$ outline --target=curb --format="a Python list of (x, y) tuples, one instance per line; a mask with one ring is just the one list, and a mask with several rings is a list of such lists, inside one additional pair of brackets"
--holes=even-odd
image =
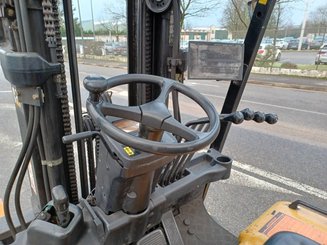
[(261, 85), (266, 86), (278, 87), (283, 88), (288, 88), (305, 90), (323, 92), (327, 92), (327, 87), (322, 87), (324, 86), (319, 87), (317, 86), (303, 85), (286, 83), (282, 83), (278, 82), (274, 83), (270, 82), (263, 82), (255, 80), (248, 80), (248, 83), (253, 84)]
[[(275, 83), (269, 82), (264, 82), (256, 80), (248, 80), (248, 83), (266, 86), (278, 87), (285, 88), (289, 88), (305, 90), (323, 92), (327, 92), (327, 87), (322, 87), (324, 86), (319, 87), (317, 86), (303, 85), (286, 83), (276, 82)], [(122, 66), (118, 66), (101, 63), (90, 62), (83, 60), (79, 60), (77, 61), (81, 64), (97, 66), (104, 67), (120, 69), (127, 70), (127, 67)], [(265, 73), (261, 73), (253, 72), (255, 74), (263, 74)], [(266, 75), (279, 75), (277, 74), (272, 74), (270, 73)]]
[(319, 79), (326, 78), (327, 80), (327, 71), (309, 70), (294, 69), (276, 68), (256, 67), (252, 67), (251, 73), (252, 72), (256, 74), (276, 75), (299, 76), (302, 77), (316, 78)]

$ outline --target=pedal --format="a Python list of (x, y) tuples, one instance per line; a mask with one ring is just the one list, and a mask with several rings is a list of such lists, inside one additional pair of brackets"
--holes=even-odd
[(175, 218), (171, 210), (162, 215), (162, 223), (166, 234), (170, 245), (184, 245), (184, 243), (181, 234), (180, 234), (178, 226), (177, 226)]
[(140, 240), (138, 241), (136, 245), (154, 245), (152, 244), (161, 245), (168, 245), (162, 230), (160, 229), (156, 229), (158, 230), (153, 231), (145, 236)]

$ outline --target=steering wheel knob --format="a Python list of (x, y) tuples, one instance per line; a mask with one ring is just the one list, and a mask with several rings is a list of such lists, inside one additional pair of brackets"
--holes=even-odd
[(107, 81), (103, 76), (93, 75), (87, 75), (89, 76), (85, 77), (83, 83), (85, 88), (91, 93), (95, 94), (99, 94), (107, 90)]

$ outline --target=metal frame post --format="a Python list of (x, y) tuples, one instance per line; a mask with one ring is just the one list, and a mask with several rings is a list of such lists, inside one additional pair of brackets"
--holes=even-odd
[[(257, 54), (257, 52), (263, 37), (276, 1), (274, 0), (267, 0), (265, 1), (258, 1), (255, 8), (244, 42), (244, 60), (243, 79), (240, 81), (231, 81), (222, 109), (221, 114), (228, 114), (236, 111), (240, 102), (242, 96), (250, 74), (253, 65)], [(216, 139), (210, 146), (221, 152), (222, 151), (228, 134), (231, 126), (231, 122), (222, 122), (220, 132)]]

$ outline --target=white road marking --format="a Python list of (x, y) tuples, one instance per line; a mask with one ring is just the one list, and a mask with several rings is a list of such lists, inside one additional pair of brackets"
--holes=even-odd
[(243, 100), (241, 101), (255, 104), (268, 106), (284, 109), (297, 111), (302, 112), (314, 114), (320, 115), (327, 116), (327, 113), (325, 113), (313, 111), (301, 109), (290, 107), (275, 105), (266, 103), (256, 102), (247, 100)]
[(22, 145), (22, 142), (14, 141), (12, 139), (9, 135), (4, 134), (0, 132), (0, 145), (5, 145), (9, 147), (9, 148), (13, 147), (15, 147), (13, 148), (18, 147)]
[(226, 182), (229, 184), (237, 185), (242, 186), (270, 191), (272, 191), (282, 193), (295, 195), (299, 195), (300, 196), (301, 195), (297, 193), (289, 190), (285, 188), (279, 186), (257, 178), (234, 169), (232, 169), (232, 171), (230, 179), (222, 181), (222, 182)]
[(12, 91), (10, 90), (6, 91), (0, 91), (0, 93), (12, 93)]
[(290, 187), (305, 193), (321, 198), (327, 200), (327, 192), (319, 189), (291, 179), (271, 172), (266, 171), (250, 165), (238, 162), (239, 161), (233, 161), (233, 166), (245, 170), (263, 177), (274, 181)]
[(0, 106), (1, 110), (15, 110), (15, 106), (14, 103), (0, 103)]
[[(242, 99), (241, 102), (245, 102), (254, 104), (267, 106), (279, 108), (283, 109), (296, 111), (308, 113), (320, 115), (325, 116), (327, 116), (327, 113), (325, 113), (313, 111), (301, 109), (290, 107), (275, 105), (266, 103), (256, 102), (248, 100), (246, 100)], [(206, 95), (205, 96), (218, 98), (225, 99), (225, 96), (220, 96), (208, 94), (202, 93), (202, 95)]]

